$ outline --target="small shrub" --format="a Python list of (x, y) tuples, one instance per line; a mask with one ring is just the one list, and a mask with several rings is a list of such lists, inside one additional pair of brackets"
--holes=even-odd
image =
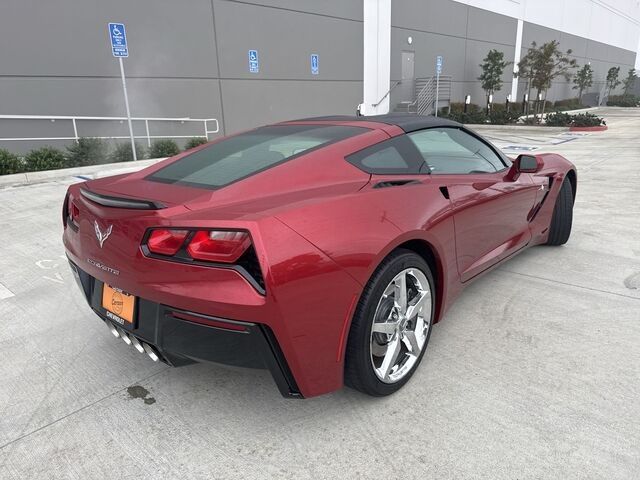
[[(462, 102), (450, 102), (450, 109), (452, 113), (463, 113), (465, 104)], [(483, 109), (478, 105), (473, 103), (468, 105), (467, 110), (468, 113), (472, 113), (481, 111)], [(447, 107), (440, 109), (443, 113), (447, 111)]]
[(517, 122), (520, 115), (519, 112), (509, 111), (508, 113), (505, 108), (497, 110), (492, 110), (490, 114), (488, 115), (489, 123), (496, 125), (505, 125), (515, 123)]
[(545, 125), (552, 127), (565, 127), (570, 125), (572, 121), (572, 115), (566, 113), (560, 112), (556, 112), (558, 113), (553, 113), (546, 116)]
[(204, 137), (194, 137), (189, 139), (188, 139), (185, 145), (185, 150), (188, 150), (204, 144), (208, 143), (208, 140)]
[(450, 113), (443, 112), (441, 115), (443, 118), (447, 118), (460, 123), (467, 124), (481, 124), (487, 122), (487, 117), (485, 113), (481, 111), (476, 111), (472, 112), (470, 111), (466, 113), (452, 110)]
[(4, 175), (11, 174), (20, 173), (25, 171), (23, 161), (16, 155), (4, 149), (0, 149), (0, 175)]
[(523, 124), (526, 125), (539, 125), (539, 118), (535, 116), (529, 116), (523, 119)]
[(630, 95), (618, 95), (616, 96), (609, 96), (607, 100), (607, 106), (628, 107), (636, 107), (640, 105), (640, 96)]
[(170, 157), (181, 152), (176, 142), (170, 139), (161, 139), (153, 142), (150, 149), (149, 154), (149, 158), (157, 158)]
[(41, 148), (30, 151), (24, 158), (26, 171), (34, 171), (53, 170), (67, 167), (66, 166), (66, 159), (62, 151), (52, 147), (45, 146)]
[(606, 125), (605, 120), (593, 114), (586, 112), (587, 113), (577, 114), (572, 116), (572, 122), (571, 126), (582, 127), (590, 127), (595, 126)]
[(557, 112), (559, 113), (549, 114), (546, 118), (546, 126), (560, 126), (567, 127), (565, 126), (587, 127), (605, 125), (604, 119), (590, 113), (584, 113), (572, 115), (567, 113)]
[(67, 147), (67, 165), (71, 167), (92, 165), (103, 164), (107, 162), (107, 146), (101, 139), (85, 137), (82, 137), (75, 143)]
[[(125, 143), (121, 143), (117, 144), (114, 150), (109, 157), (109, 161), (113, 163), (120, 162), (126, 162), (133, 161), (133, 154), (130, 142)], [(146, 154), (146, 150), (145, 147), (137, 142), (135, 142), (135, 148), (138, 161), (139, 160), (144, 159)]]

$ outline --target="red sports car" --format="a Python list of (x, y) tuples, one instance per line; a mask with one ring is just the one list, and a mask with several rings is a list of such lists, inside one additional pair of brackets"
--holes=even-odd
[(64, 243), (70, 264), (89, 305), (115, 335), (153, 358), (175, 366), (202, 361), (268, 368), (283, 396), (310, 397), (339, 389), (344, 383), (365, 393), (380, 396), (395, 392), (409, 380), (424, 355), (432, 328), (468, 282), (527, 247), (540, 244), (561, 245), (569, 239), (577, 178), (575, 166), (557, 154), (522, 155), (512, 161), (480, 136), (457, 123), (434, 117), (386, 115), (370, 117), (321, 117), (266, 126), (200, 146), (135, 173), (84, 182), (70, 187), (63, 207)]

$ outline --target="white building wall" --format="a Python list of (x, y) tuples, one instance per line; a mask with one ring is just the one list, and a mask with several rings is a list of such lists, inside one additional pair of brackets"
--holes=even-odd
[[(628, 50), (638, 52), (640, 37), (640, 1), (636, 0), (453, 0), (460, 3), (491, 11), (557, 30)], [(640, 69), (640, 58), (636, 55), (636, 67)]]

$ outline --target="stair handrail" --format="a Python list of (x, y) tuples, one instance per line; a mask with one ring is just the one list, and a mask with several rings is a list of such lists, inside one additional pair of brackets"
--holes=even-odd
[(397, 87), (398, 85), (402, 83), (402, 80), (397, 80), (391, 87), (377, 103), (371, 104), (374, 108), (378, 107), (385, 99), (386, 97), (390, 95), (391, 91)]

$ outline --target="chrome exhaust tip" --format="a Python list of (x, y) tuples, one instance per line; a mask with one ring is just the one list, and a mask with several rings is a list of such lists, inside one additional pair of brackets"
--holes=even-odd
[(131, 342), (136, 349), (139, 353), (144, 353), (145, 351), (139, 340), (135, 337), (133, 336), (128, 337), (130, 338)]
[(159, 360), (159, 357), (151, 346), (145, 343), (142, 344), (144, 350), (153, 361), (156, 362)]
[(109, 324), (108, 327), (112, 334), (117, 338), (121, 337), (119, 332), (115, 326), (111, 324)]
[(127, 345), (131, 345), (132, 343), (132, 342), (127, 333), (123, 330), (119, 328), (118, 330), (122, 339)]

